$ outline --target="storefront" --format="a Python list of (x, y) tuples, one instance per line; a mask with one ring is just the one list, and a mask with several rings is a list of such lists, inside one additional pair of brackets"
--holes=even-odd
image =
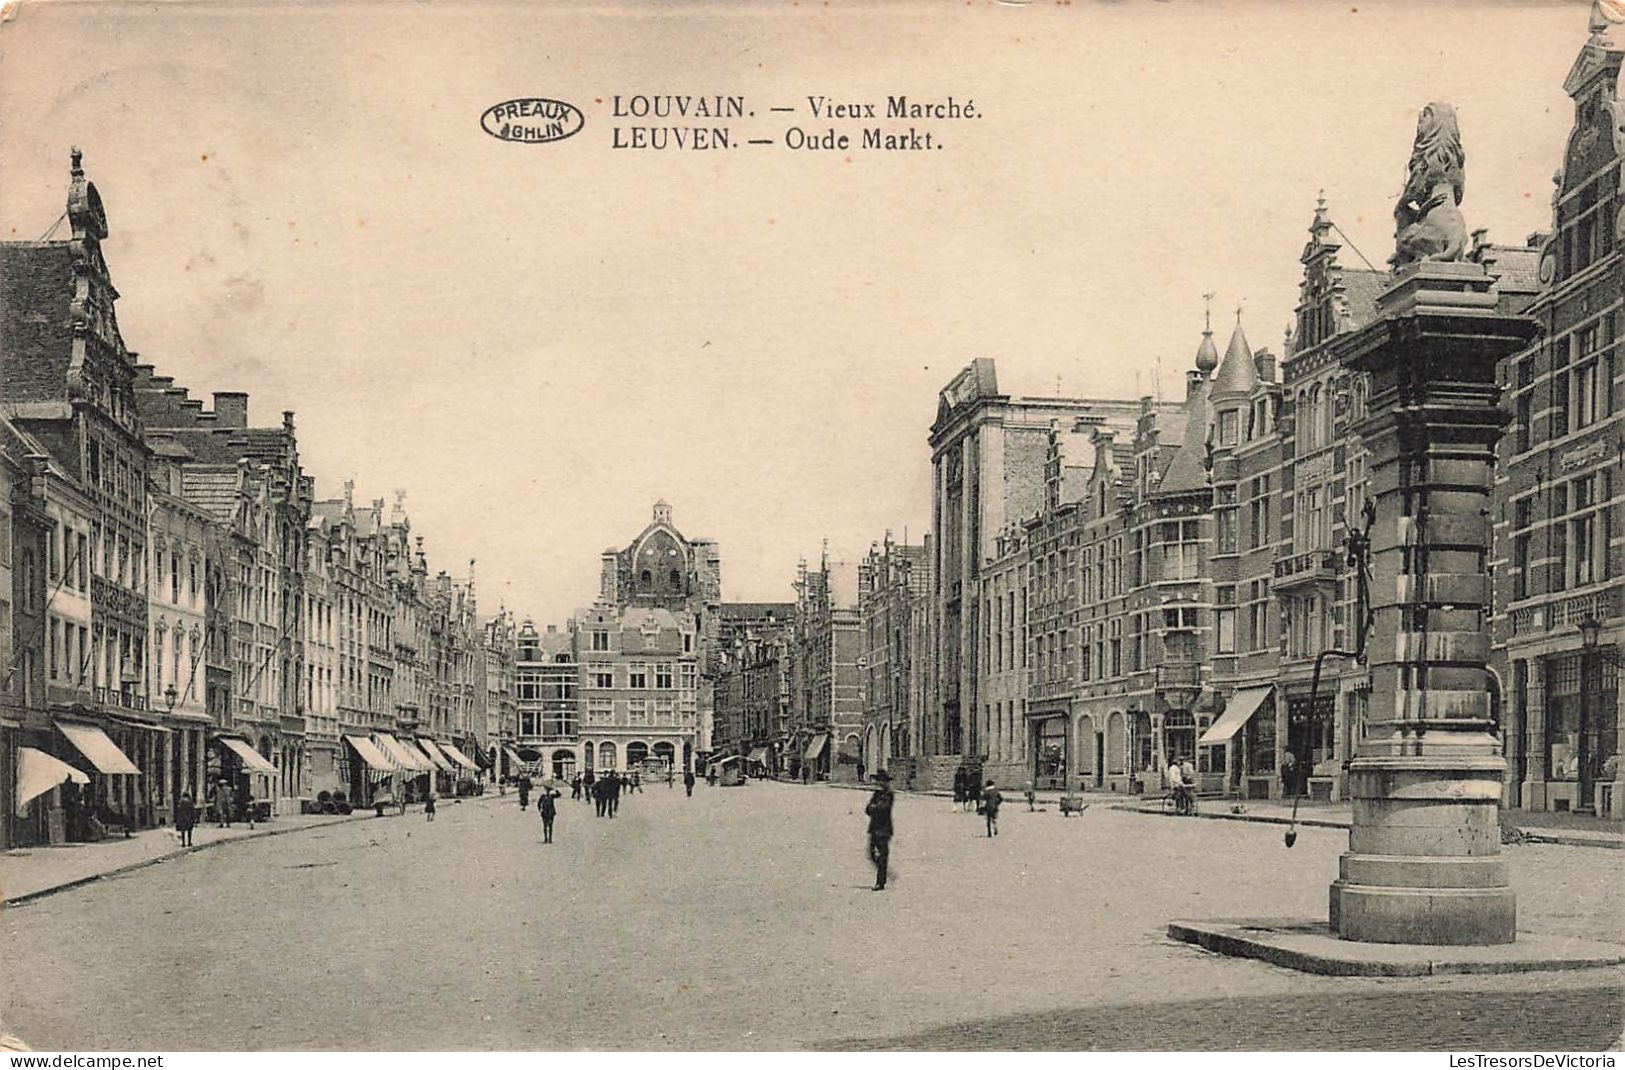
[(1293, 754), (1299, 779), (1297, 784), (1282, 784), (1282, 792), (1286, 795), (1300, 794), (1309, 798), (1329, 800), (1335, 796), (1339, 770), (1336, 716), (1336, 695), (1323, 690), (1312, 699), (1306, 694), (1287, 698), (1287, 735), (1285, 751)]
[(1069, 756), (1067, 742), (1067, 731), (1068, 719), (1064, 712), (1058, 712), (1034, 722), (1033, 767), (1034, 784), (1038, 790), (1068, 790)]
[[(1238, 689), (1228, 697), (1222, 714), (1197, 738), (1196, 747), (1202, 753), (1199, 791), (1252, 798), (1269, 798), (1274, 771), (1275, 715), (1274, 685)], [(1259, 769), (1265, 773), (1260, 780), (1252, 774)]]
[(1619, 731), (1618, 664), (1615, 647), (1610, 646), (1544, 659), (1545, 688), (1544, 723), (1540, 741), (1546, 773), (1545, 794), (1547, 809), (1605, 814), (1617, 812), (1618, 802), (1612, 799), (1613, 784), (1619, 777), (1618, 745)]

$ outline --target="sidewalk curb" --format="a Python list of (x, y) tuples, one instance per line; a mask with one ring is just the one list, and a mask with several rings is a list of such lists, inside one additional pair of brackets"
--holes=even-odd
[[(11, 908), (29, 904), (40, 899), (106, 879), (115, 878), (188, 855), (218, 847), (276, 836), (288, 835), (365, 820), (377, 820), (377, 815), (370, 810), (364, 813), (356, 812), (326, 822), (280, 828), (271, 828), (182, 848), (100, 872), (0, 900), (0, 908)], [(476, 801), (500, 797), (492, 795), (476, 797)]]
[[(1625, 849), (1625, 840), (1608, 840), (1566, 835), (1560, 832), (1520, 828), (1529, 842), (1545, 844), (1617, 850)], [(1225, 812), (1199, 812), (1195, 816), (1200, 818), (1280, 825), (1290, 825), (1292, 819), (1271, 815), (1237, 814)], [(1315, 818), (1300, 818), (1295, 823), (1302, 827), (1315, 827), (1348, 830), (1352, 825), (1348, 822)], [(1114, 810), (1156, 816), (1173, 817), (1182, 816), (1171, 812), (1144, 808), (1130, 804), (1122, 804), (1109, 807)]]

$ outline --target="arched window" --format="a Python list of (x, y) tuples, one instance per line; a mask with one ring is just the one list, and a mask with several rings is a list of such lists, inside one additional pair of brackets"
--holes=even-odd
[(616, 769), (616, 748), (614, 743), (605, 741), (599, 744), (598, 753), (598, 768), (605, 771)]
[(680, 591), (682, 586), (682, 579), (681, 574), (677, 569), (672, 569), (669, 574), (669, 582), (671, 590), (675, 592)]
[(640, 584), (646, 589), (652, 586), (652, 574), (650, 570), (645, 569), (640, 572)]

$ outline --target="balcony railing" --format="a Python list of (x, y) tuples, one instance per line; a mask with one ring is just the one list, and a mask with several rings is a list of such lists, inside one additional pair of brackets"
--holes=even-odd
[(1317, 550), (1298, 554), (1276, 560), (1273, 566), (1274, 581), (1272, 585), (1275, 589), (1286, 589), (1312, 583), (1335, 581), (1340, 563), (1340, 554), (1336, 551)]
[(1509, 614), (1512, 633), (1516, 635), (1547, 632), (1555, 629), (1572, 628), (1588, 617), (1600, 621), (1605, 621), (1618, 615), (1620, 589), (1616, 588), (1559, 598), (1544, 605), (1522, 607), (1511, 610)]
[(129, 692), (103, 686), (99, 686), (94, 689), (96, 701), (100, 704), (111, 706), (116, 706), (132, 710), (145, 710), (147, 705), (145, 696), (139, 693)]

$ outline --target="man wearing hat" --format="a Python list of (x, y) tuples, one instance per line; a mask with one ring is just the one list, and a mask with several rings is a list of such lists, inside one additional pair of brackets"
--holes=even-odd
[(892, 778), (885, 769), (874, 772), (873, 777), (879, 784), (865, 807), (868, 818), (869, 857), (876, 870), (876, 882), (872, 890), (885, 890), (888, 873), (889, 846), (893, 833), (892, 812), (894, 797), (890, 784)]

